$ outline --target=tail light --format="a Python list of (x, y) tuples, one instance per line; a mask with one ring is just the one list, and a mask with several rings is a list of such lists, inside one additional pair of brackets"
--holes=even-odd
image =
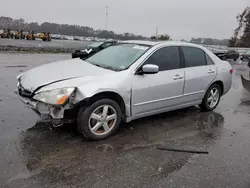
[(231, 75), (233, 73), (233, 69), (230, 69), (229, 73), (230, 72)]

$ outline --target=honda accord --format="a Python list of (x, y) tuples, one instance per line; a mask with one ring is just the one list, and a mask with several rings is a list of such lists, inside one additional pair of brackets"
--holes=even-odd
[(89, 139), (94, 140), (104, 139), (112, 135), (119, 128), (121, 121), (128, 122), (139, 118), (196, 105), (198, 105), (203, 110), (210, 111), (215, 109), (219, 103), (221, 96), (226, 94), (230, 90), (232, 83), (232, 67), (228, 62), (220, 59), (209, 50), (201, 46), (188, 43), (169, 41), (165, 42), (139, 41), (124, 41), (111, 46), (84, 60), (78, 58), (46, 64), (32, 69), (17, 76), (18, 83), (16, 92), (21, 100), (29, 107), (35, 111), (41, 118), (50, 121), (56, 127), (68, 122), (73, 121), (77, 122), (78, 128), (82, 135)]

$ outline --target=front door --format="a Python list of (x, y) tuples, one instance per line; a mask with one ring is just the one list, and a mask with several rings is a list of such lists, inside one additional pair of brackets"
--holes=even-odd
[(133, 116), (142, 116), (159, 112), (166, 110), (171, 107), (178, 105), (181, 103), (180, 99), (183, 95), (184, 81), (184, 70), (180, 68), (180, 58), (179, 51), (178, 47), (172, 46), (170, 47), (164, 47), (159, 49), (155, 52), (146, 60), (144, 64), (154, 64), (159, 66), (159, 72), (155, 74), (150, 74), (134, 75), (132, 79), (132, 112)]

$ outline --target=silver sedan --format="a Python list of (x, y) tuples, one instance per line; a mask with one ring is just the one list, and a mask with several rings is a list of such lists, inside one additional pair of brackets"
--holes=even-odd
[(16, 92), (21, 100), (38, 114), (42, 118), (52, 122), (53, 126), (57, 127), (67, 122), (76, 121), (80, 132), (89, 139), (94, 140), (98, 140), (106, 138), (112, 135), (118, 128), (122, 121), (127, 122), (143, 117), (192, 106), (199, 105), (202, 110), (214, 110), (219, 103), (221, 96), (225, 94), (230, 90), (232, 83), (232, 66), (226, 61), (222, 61), (206, 48), (194, 44), (178, 42), (126, 41), (107, 48), (85, 60), (78, 59), (74, 59), (51, 63), (40, 66), (30, 70), (22, 74), (17, 77), (18, 81)]

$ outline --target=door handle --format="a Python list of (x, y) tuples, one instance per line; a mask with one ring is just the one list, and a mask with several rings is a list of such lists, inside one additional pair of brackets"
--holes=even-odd
[(215, 71), (211, 69), (209, 69), (208, 72), (210, 74), (215, 73)]
[(179, 74), (176, 74), (173, 79), (175, 80), (180, 79), (182, 79), (184, 77), (179, 75)]

